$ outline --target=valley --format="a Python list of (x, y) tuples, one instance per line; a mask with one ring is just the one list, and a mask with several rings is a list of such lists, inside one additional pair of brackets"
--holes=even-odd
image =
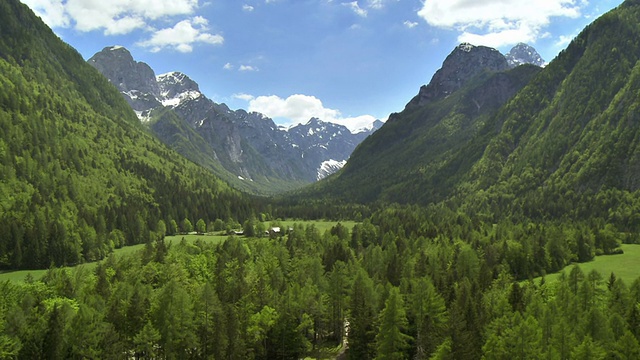
[[(150, 66), (134, 60), (127, 48), (108, 46), (87, 61), (19, 0), (0, 1), (0, 271), (0, 359), (333, 359), (640, 359), (640, 215), (640, 1), (627, 0), (583, 29), (556, 58), (546, 64), (533, 48), (520, 43), (505, 55), (493, 48), (462, 43), (454, 47), (428, 82), (375, 132), (360, 135), (316, 117), (284, 131), (263, 114), (228, 108), (203, 96), (197, 83), (178, 71), (156, 76)], [(193, 24), (204, 26), (204, 19), (194, 18)]]

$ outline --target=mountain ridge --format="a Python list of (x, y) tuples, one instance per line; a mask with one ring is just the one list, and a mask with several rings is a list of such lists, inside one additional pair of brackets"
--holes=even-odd
[[(211, 164), (217, 161), (230, 174), (225, 177), (236, 186), (252, 192), (269, 193), (292, 189), (317, 180), (318, 174), (326, 161), (344, 162), (361, 140), (381, 126), (381, 122), (374, 123), (371, 128), (354, 133), (341, 125), (324, 123), (315, 127), (315, 131), (309, 132), (308, 124), (298, 124), (285, 130), (278, 127), (270, 118), (258, 113), (230, 109), (224, 104), (217, 104), (201, 93), (197, 83), (181, 72), (172, 72), (158, 75), (145, 73), (145, 78), (150, 84), (137, 84), (140, 76), (128, 73), (137, 67), (149, 68), (146, 64), (137, 63), (126, 48), (110, 46), (95, 54), (87, 61), (102, 72), (116, 85), (137, 113), (142, 122), (149, 122), (151, 110), (164, 106), (169, 108), (193, 130), (207, 146), (199, 146), (205, 153), (193, 154), (183, 150), (183, 155), (201, 164)], [(163, 132), (157, 134), (163, 142), (184, 150), (190, 146), (177, 143), (173, 134)], [(253, 183), (248, 187), (238, 183), (238, 179), (249, 179)], [(139, 89), (132, 89), (130, 83), (139, 85)], [(152, 121), (156, 123), (165, 121), (161, 118)], [(221, 174), (219, 168), (216, 173)], [(324, 168), (323, 173), (329, 170)]]
[[(602, 16), (588, 26), (552, 61), (543, 68), (532, 65), (521, 65), (502, 71), (484, 71), (463, 81), (453, 76), (453, 68), (447, 68), (449, 60), (464, 53), (471, 54), (466, 45), (456, 48), (433, 78), (408, 105), (402, 113), (392, 114), (384, 126), (360, 145), (343, 169), (335, 176), (297, 194), (301, 198), (341, 199), (346, 202), (394, 202), (425, 205), (443, 202), (464, 212), (479, 214), (494, 222), (504, 218), (521, 219), (557, 219), (565, 217), (572, 219), (621, 219), (636, 206), (640, 197), (640, 131), (638, 119), (640, 79), (640, 1), (625, 1), (622, 5)], [(589, 212), (589, 203), (598, 202), (600, 213)], [(451, 89), (461, 86), (451, 93), (442, 80), (453, 79)], [(481, 95), (494, 105), (482, 108)], [(636, 229), (629, 223), (618, 222), (622, 229)], [(504, 68), (504, 61), (496, 59), (497, 68)], [(374, 185), (365, 181), (372, 176), (377, 177)]]

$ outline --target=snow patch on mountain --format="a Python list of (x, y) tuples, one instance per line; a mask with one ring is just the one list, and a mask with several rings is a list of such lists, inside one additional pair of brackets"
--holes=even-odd
[(322, 162), (321, 166), (318, 168), (317, 179), (320, 180), (336, 172), (346, 165), (347, 160), (339, 161), (331, 159), (326, 161)]
[(171, 107), (175, 107), (184, 101), (193, 100), (203, 95), (198, 91), (187, 91), (170, 98), (166, 98), (164, 93), (161, 102), (163, 106)]

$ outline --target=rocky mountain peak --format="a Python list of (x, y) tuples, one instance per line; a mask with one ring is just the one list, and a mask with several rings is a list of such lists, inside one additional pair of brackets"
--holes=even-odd
[(542, 67), (546, 65), (545, 61), (536, 50), (536, 49), (531, 46), (527, 44), (519, 43), (510, 50), (505, 56), (511, 68), (524, 64), (531, 64)]
[(109, 46), (97, 53), (88, 60), (88, 63), (94, 67), (99, 71), (124, 94), (126, 99), (135, 111), (140, 112), (151, 109), (159, 105), (156, 96), (160, 91), (154, 72), (145, 62), (136, 62), (129, 51), (125, 48), (121, 46)]
[(109, 79), (112, 83), (118, 87), (120, 91), (126, 92), (132, 90), (136, 90), (151, 93), (158, 90), (154, 72), (146, 63), (140, 62), (136, 62), (128, 50), (121, 46), (110, 46), (97, 53), (87, 61), (95, 67)]
[(509, 69), (509, 64), (505, 56), (495, 49), (483, 46), (475, 46), (468, 43), (462, 43), (453, 50), (443, 63), (442, 67), (435, 73), (428, 85), (422, 86), (419, 93), (407, 106), (420, 106), (433, 101), (444, 98), (448, 96), (463, 86), (474, 77), (485, 71), (499, 72)]
[(161, 94), (163, 97), (170, 98), (174, 97), (179, 94), (190, 91), (200, 92), (198, 84), (187, 76), (186, 74), (179, 72), (171, 72), (164, 74), (158, 75), (156, 78), (161, 90)]
[(159, 75), (156, 77), (159, 87), (159, 98), (164, 106), (169, 106), (173, 107), (177, 106), (182, 102), (188, 99), (195, 99), (202, 96), (197, 83), (191, 79), (186, 74), (179, 72), (172, 72)]

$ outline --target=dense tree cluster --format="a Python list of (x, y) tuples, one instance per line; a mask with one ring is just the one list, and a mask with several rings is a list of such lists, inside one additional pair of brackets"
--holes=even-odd
[[(339, 223), (322, 234), (312, 225), (295, 225), (290, 232), (273, 237), (231, 237), (216, 246), (207, 242), (206, 237), (191, 244), (185, 241), (168, 248), (160, 237), (135, 254), (104, 259), (92, 270), (82, 267), (49, 270), (41, 281), (28, 280), (25, 284), (3, 283), (0, 326), (4, 329), (0, 352), (19, 358), (121, 358), (125, 356), (142, 358), (289, 359), (318, 355), (319, 349), (346, 343), (350, 359), (472, 359), (476, 358), (499, 359), (542, 357), (580, 358), (583, 351), (629, 359), (638, 353), (640, 281), (627, 285), (613, 275), (605, 281), (597, 273), (583, 274), (577, 266), (555, 283), (514, 281), (561, 269), (570, 262), (588, 260), (607, 246), (618, 246), (620, 233), (610, 228), (611, 234), (602, 234), (584, 224), (563, 227), (550, 223), (520, 225), (511, 223), (485, 224), (442, 208), (387, 207), (349, 229)], [(247, 220), (244, 230), (259, 228), (257, 220)], [(596, 241), (611, 236), (611, 245)]]

